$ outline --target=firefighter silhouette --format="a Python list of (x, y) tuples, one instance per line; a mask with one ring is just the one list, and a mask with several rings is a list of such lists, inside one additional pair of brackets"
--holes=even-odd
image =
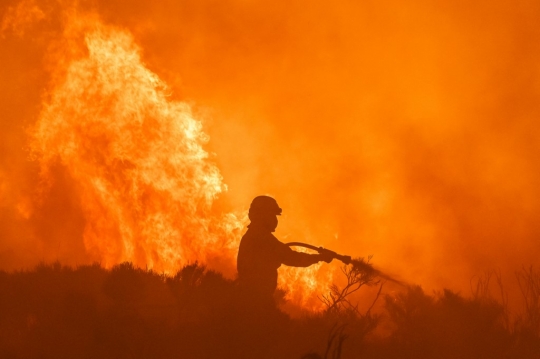
[(248, 230), (241, 239), (237, 260), (238, 280), (241, 290), (246, 298), (260, 306), (270, 307), (275, 306), (274, 299), (274, 293), (277, 287), (278, 269), (281, 265), (300, 267), (307, 267), (322, 261), (329, 263), (334, 258), (330, 254), (310, 254), (293, 251), (289, 246), (279, 241), (272, 233), (276, 230), (278, 222), (277, 216), (283, 212), (274, 198), (267, 196), (258, 196), (252, 201), (249, 211), (249, 218), (251, 222), (248, 226)]

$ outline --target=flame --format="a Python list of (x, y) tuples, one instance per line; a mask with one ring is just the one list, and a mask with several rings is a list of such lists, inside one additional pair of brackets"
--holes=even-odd
[[(298, 268), (281, 266), (278, 271), (278, 286), (286, 292), (285, 299), (302, 308), (315, 311), (321, 309), (323, 304), (318, 298), (322, 294), (326, 294), (328, 288), (334, 279), (335, 266), (329, 267), (319, 263), (309, 267), (303, 268)], [(306, 248), (296, 247), (293, 250), (301, 252), (310, 252)]]
[[(419, 1), (378, 4), (312, 2), (309, 8), (280, 0), (269, 6), (244, 1), (228, 2), (223, 11), (216, 11), (215, 3), (198, 0), (166, 3), (142, 1), (13, 0), (0, 3), (1, 89), (0, 194), (0, 263), (3, 269), (16, 269), (55, 259), (71, 265), (96, 260), (108, 265), (129, 259), (141, 266), (174, 270), (184, 262), (198, 260), (234, 276), (236, 246), (245, 226), (244, 210), (255, 195), (271, 192), (285, 210), (276, 234), (323, 246), (354, 257), (373, 255), (374, 266), (434, 290), (445, 287), (469, 293), (469, 278), (491, 268), (500, 268), (509, 284), (520, 266), (538, 262), (538, 140), (539, 99), (537, 2), (527, 1), (517, 7), (509, 2), (481, 2), (474, 6), (453, 2), (430, 4)], [(290, 297), (308, 305), (340, 264), (296, 270), (281, 268), (281, 286), (291, 289)], [(185, 97), (210, 110), (212, 124), (200, 123), (199, 108), (188, 105)], [(37, 162), (28, 161), (26, 129), (31, 126), (31, 150)], [(519, 286), (509, 290), (519, 297)]]
[[(202, 123), (195, 118), (188, 102), (172, 101), (167, 85), (142, 62), (139, 48), (129, 32), (105, 25), (93, 16), (73, 19), (65, 37), (72, 48), (76, 48), (78, 39), (84, 39), (84, 49), (75, 52), (75, 58), (60, 61), (58, 81), (52, 89), (38, 121), (33, 130), (31, 148), (40, 165), (42, 178), (48, 183), (54, 180), (51, 169), (56, 163), (64, 166), (77, 186), (86, 223), (83, 234), (85, 247), (92, 257), (108, 267), (126, 261), (159, 271), (173, 272), (186, 263), (198, 261), (231, 274), (234, 270), (236, 254), (245, 219), (232, 213), (216, 214), (212, 207), (214, 200), (227, 189), (219, 170), (203, 147), (209, 139), (202, 129)], [(321, 281), (320, 264), (303, 270), (288, 268), (281, 269), (280, 285), (287, 290), (289, 299), (299, 305), (306, 305), (326, 283)]]
[(107, 267), (126, 260), (161, 271), (173, 271), (183, 263), (198, 260), (205, 263), (223, 254), (230, 257), (238, 244), (238, 230), (242, 223), (233, 215), (218, 217), (211, 213), (212, 202), (226, 188), (218, 169), (202, 146), (209, 139), (202, 130), (202, 123), (194, 117), (188, 103), (171, 100), (165, 83), (142, 63), (139, 49), (128, 32), (104, 25), (94, 19), (85, 19), (68, 28), (72, 31), (83, 31), (87, 55), (70, 63), (61, 82), (54, 87), (32, 134), (32, 149), (41, 166), (42, 177), (49, 178), (51, 166), (58, 162), (65, 166), (78, 186), (86, 222), (84, 241), (87, 250)]

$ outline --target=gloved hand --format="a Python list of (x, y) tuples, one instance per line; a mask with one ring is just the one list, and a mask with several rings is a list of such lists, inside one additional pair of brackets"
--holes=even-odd
[(333, 254), (329, 251), (321, 251), (319, 254), (319, 261), (323, 261), (327, 263), (330, 263), (334, 258)]

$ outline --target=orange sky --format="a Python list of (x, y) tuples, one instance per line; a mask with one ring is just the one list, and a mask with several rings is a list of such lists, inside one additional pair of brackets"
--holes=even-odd
[[(44, 160), (31, 157), (31, 138), (37, 124), (46, 119), (54, 94), (65, 90), (67, 68), (89, 54), (82, 39), (88, 28), (72, 29), (75, 18), (90, 18), (131, 38), (141, 56), (140, 64), (169, 85), (163, 103), (188, 103), (210, 141), (200, 143), (211, 157), (203, 163), (215, 164), (228, 188), (201, 217), (232, 212), (240, 216), (255, 195), (272, 194), (284, 210), (277, 234), (283, 241), (298, 240), (324, 245), (352, 256), (374, 255), (373, 263), (427, 288), (451, 287), (467, 293), (471, 277), (498, 268), (510, 282), (520, 266), (540, 263), (539, 193), (540, 81), (540, 4), (536, 1), (412, 1), (316, 2), (278, 1), (263, 3), (247, 1), (162, 1), (158, 2), (88, 1), (49, 0), (9, 1), (0, 4), (0, 75), (3, 81), (0, 90), (0, 268), (14, 269), (56, 259), (72, 265), (98, 259), (105, 252), (92, 251), (85, 236), (96, 226), (96, 207), (87, 203), (94, 194), (85, 187), (89, 172), (76, 172), (72, 161), (52, 160), (48, 185), (38, 171)], [(151, 241), (146, 236), (141, 251), (151, 252)], [(159, 196), (165, 214), (172, 204)], [(196, 217), (187, 228), (203, 228)], [(130, 223), (146, 219), (140, 212)], [(56, 153), (54, 141), (45, 153)], [(126, 180), (115, 178), (111, 186)], [(143, 197), (130, 197), (135, 204)]]

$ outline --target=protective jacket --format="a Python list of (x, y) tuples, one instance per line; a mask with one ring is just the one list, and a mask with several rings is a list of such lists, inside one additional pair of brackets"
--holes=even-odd
[(243, 290), (262, 298), (272, 298), (277, 285), (277, 280), (278, 276), (277, 269), (283, 264), (288, 266), (301, 267), (307, 267), (319, 261), (319, 256), (294, 251), (288, 246), (281, 242), (267, 229), (252, 223), (248, 226), (248, 230), (241, 239), (237, 260), (237, 267), (239, 284)]

